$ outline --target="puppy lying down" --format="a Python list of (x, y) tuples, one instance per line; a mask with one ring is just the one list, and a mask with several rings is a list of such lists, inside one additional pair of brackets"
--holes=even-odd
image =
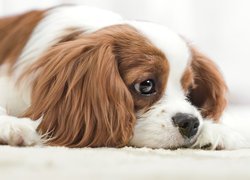
[(222, 76), (215, 64), (177, 34), (166, 27), (155, 23), (139, 21), (129, 21), (114, 13), (104, 10), (83, 6), (62, 6), (45, 10), (33, 11), (21, 15), (0, 18), (0, 143), (18, 146), (45, 145), (75, 147), (120, 147), (128, 145), (139, 147), (164, 148), (178, 148), (182, 147), (216, 149), (232, 149), (244, 147), (246, 143), (240, 135), (220, 123), (220, 119), (226, 104), (226, 86)]

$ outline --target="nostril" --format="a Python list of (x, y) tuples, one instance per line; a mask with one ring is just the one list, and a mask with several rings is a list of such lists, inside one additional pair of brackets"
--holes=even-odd
[(196, 130), (199, 126), (199, 123), (197, 121), (194, 125), (194, 127)]
[(179, 125), (180, 128), (184, 128), (185, 129), (189, 127), (189, 122), (184, 122), (184, 123)]

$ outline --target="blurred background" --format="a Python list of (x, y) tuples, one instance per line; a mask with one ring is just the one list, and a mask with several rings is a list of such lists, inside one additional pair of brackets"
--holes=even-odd
[(128, 19), (137, 19), (153, 21), (163, 24), (171, 28), (193, 42), (197, 46), (206, 54), (212, 58), (218, 65), (222, 71), (227, 82), (230, 90), (229, 96), (231, 104), (239, 105), (250, 105), (250, 30), (250, 0), (162, 0), (0, 0), (0, 16), (12, 15), (36, 8), (45, 8), (60, 4), (74, 3), (94, 6), (111, 10), (120, 14)]

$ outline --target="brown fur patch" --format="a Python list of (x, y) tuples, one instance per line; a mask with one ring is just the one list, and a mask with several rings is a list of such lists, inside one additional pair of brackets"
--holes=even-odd
[(75, 40), (81, 36), (84, 32), (85, 31), (78, 29), (80, 28), (70, 28), (66, 29), (64, 33), (65, 35), (61, 37), (60, 38), (57, 44), (61, 43)]
[[(126, 35), (126, 38), (121, 39), (118, 44), (114, 44), (114, 53), (118, 61), (118, 68), (119, 66), (121, 76), (124, 80), (126, 84), (129, 88), (134, 100), (135, 108), (136, 111), (141, 110), (145, 111), (161, 98), (167, 85), (167, 81), (169, 70), (169, 65), (167, 60), (163, 52), (158, 49), (146, 38), (139, 35), (135, 36), (134, 33)], [(134, 84), (138, 82), (138, 83), (148, 79), (153, 79), (156, 85), (156, 95), (150, 96), (143, 96), (137, 93), (134, 88)]]
[(218, 122), (221, 116), (224, 109), (227, 103), (226, 97), (227, 87), (223, 78), (221, 74), (215, 64), (207, 57), (192, 47), (191, 49), (193, 57), (192, 59), (191, 66), (194, 76), (194, 86), (190, 89), (189, 96), (191, 102), (200, 109), (203, 116), (204, 117), (210, 118)]
[(194, 85), (194, 77), (193, 72), (190, 65), (186, 68), (186, 69), (181, 79), (181, 82), (184, 92), (187, 94), (191, 87), (192, 89)]
[[(133, 28), (127, 25), (117, 25), (102, 29), (94, 33), (82, 35), (72, 39), (70, 34), (59, 43), (53, 47), (31, 67), (26, 71), (22, 78), (29, 76), (35, 73), (39, 72), (33, 83), (31, 104), (24, 116), (37, 119), (43, 115), (43, 119), (37, 130), (43, 134), (47, 133), (53, 138), (47, 143), (51, 145), (59, 145), (71, 147), (80, 147), (89, 146), (94, 147), (105, 146), (120, 147), (127, 144), (133, 134), (133, 127), (136, 121), (135, 112), (151, 105), (160, 98), (165, 88), (168, 74), (168, 64), (163, 54)], [(153, 78), (157, 80), (157, 86), (158, 94), (151, 97), (141, 97), (133, 91), (132, 84), (145, 78)]]
[(16, 61), (22, 51), (30, 36), (33, 30), (37, 24), (43, 17), (44, 11), (32, 11), (21, 15), (10, 17), (8, 17), (0, 19), (0, 65), (6, 63), (10, 64), (11, 67)]

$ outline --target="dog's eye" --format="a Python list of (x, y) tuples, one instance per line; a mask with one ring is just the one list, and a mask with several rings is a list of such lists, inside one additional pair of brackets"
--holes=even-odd
[(134, 86), (135, 90), (142, 95), (147, 96), (154, 94), (156, 92), (155, 87), (155, 83), (152, 79), (148, 79), (148, 80), (143, 81), (139, 83), (136, 83)]

